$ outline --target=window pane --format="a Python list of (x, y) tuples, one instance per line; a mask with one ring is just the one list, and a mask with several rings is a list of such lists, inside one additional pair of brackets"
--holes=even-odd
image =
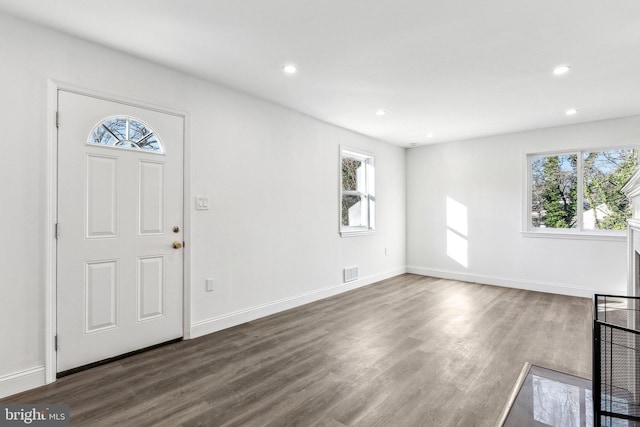
[(139, 147), (142, 149), (157, 152), (161, 152), (162, 150), (161, 146), (155, 135), (151, 134), (138, 143)]
[(137, 120), (130, 118), (111, 118), (104, 121), (94, 128), (88, 139), (88, 143), (135, 150), (143, 150), (156, 153), (163, 153), (162, 145), (152, 130), (145, 124)]
[(576, 228), (577, 194), (577, 154), (571, 155), (563, 155), (543, 157), (536, 157), (531, 159), (531, 226), (542, 228)]
[(367, 200), (365, 196), (361, 195), (342, 195), (342, 226), (357, 227), (367, 226), (368, 218)]
[(374, 196), (375, 194), (375, 169), (372, 163), (372, 161), (368, 161), (366, 165), (366, 181), (367, 191), (370, 196)]
[(357, 182), (363, 178), (361, 170), (362, 162), (363, 161), (352, 158), (346, 157), (342, 159), (342, 190), (351, 190), (355, 191), (358, 190), (358, 187), (364, 184)]
[(137, 142), (141, 140), (145, 136), (150, 133), (150, 130), (142, 123), (134, 120), (130, 120), (129, 139), (132, 141)]
[(630, 202), (620, 190), (632, 175), (637, 165), (637, 149), (629, 149), (625, 150), (618, 150), (595, 152), (583, 152), (584, 196), (583, 228), (591, 230), (597, 229), (608, 230), (626, 230), (626, 222), (631, 216), (631, 209)]
[(116, 119), (111, 119), (104, 122), (103, 125), (110, 130), (112, 134), (120, 140), (124, 140), (127, 139), (126, 132), (126, 124), (127, 120), (122, 118), (118, 118)]
[(89, 143), (108, 145), (115, 145), (118, 141), (118, 139), (114, 138), (112, 134), (108, 132), (104, 126), (100, 125), (100, 126), (96, 127), (92, 133), (89, 139)]

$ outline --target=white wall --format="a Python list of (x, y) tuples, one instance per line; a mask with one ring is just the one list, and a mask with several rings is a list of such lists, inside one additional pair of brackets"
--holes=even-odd
[[(44, 383), (47, 198), (47, 79), (51, 79), (189, 113), (188, 135), (191, 159), (186, 169), (191, 183), (190, 196), (208, 195), (212, 205), (211, 211), (195, 211), (190, 204), (191, 236), (187, 241), (191, 255), (191, 334), (196, 336), (295, 305), (404, 272), (405, 250), (405, 150), (347, 131), (214, 84), (74, 38), (0, 15), (0, 78), (4, 84), (0, 101), (2, 205), (0, 219), (4, 230), (0, 266), (0, 397)], [(356, 238), (338, 237), (338, 158), (341, 144), (375, 153), (377, 171), (377, 234)], [(342, 267), (359, 264), (361, 281), (342, 287)], [(217, 289), (212, 293), (205, 292), (205, 278), (215, 277)]]
[[(420, 274), (588, 297), (595, 292), (626, 293), (626, 241), (623, 237), (617, 241), (536, 238), (523, 236), (523, 205), (525, 196), (526, 154), (539, 152), (590, 147), (604, 147), (640, 143), (640, 116), (496, 136), (459, 142), (428, 146), (407, 150), (407, 259), (408, 271)], [(447, 255), (447, 198), (451, 198), (466, 207), (468, 216), (467, 268)]]

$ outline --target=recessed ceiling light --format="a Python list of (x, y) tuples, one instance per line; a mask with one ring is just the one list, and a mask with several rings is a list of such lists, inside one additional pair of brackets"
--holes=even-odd
[(376, 115), (379, 116), (384, 116), (386, 113), (387, 112), (383, 109), (379, 109), (376, 111)]
[(553, 71), (553, 74), (556, 75), (563, 75), (569, 72), (571, 68), (571, 67), (567, 65), (557, 66)]
[(434, 134), (432, 133), (428, 133), (427, 136), (427, 138), (433, 138)]
[(297, 71), (297, 70), (296, 66), (289, 64), (282, 67), (284, 73), (287, 74), (291, 75), (296, 73)]
[(571, 109), (566, 110), (565, 114), (568, 115), (576, 115), (578, 112), (578, 110), (573, 108)]

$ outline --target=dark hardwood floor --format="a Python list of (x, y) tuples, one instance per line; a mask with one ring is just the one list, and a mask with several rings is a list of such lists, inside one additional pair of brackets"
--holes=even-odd
[(525, 361), (582, 377), (591, 378), (591, 301), (586, 299), (436, 279), (408, 274), (200, 338), (180, 342), (59, 379), (55, 383), (1, 400), (5, 403), (70, 403), (71, 425), (138, 426), (154, 425), (315, 426), (494, 426)]

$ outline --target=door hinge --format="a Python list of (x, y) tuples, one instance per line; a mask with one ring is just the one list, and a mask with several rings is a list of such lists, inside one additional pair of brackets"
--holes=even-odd
[(60, 116), (58, 111), (56, 111), (55, 116), (55, 120), (56, 128), (59, 128), (60, 124)]
[(54, 347), (55, 351), (58, 351), (58, 337), (56, 334), (54, 337)]
[(56, 223), (55, 226), (55, 232), (54, 230), (55, 235), (55, 239), (58, 239), (59, 237), (59, 223)]

